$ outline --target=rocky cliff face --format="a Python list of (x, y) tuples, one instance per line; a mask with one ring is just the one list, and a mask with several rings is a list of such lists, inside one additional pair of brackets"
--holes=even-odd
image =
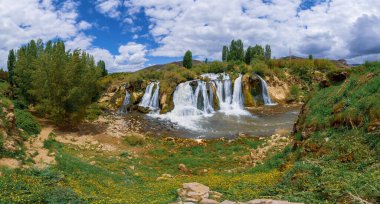
[(16, 120), (14, 112), (14, 108), (13, 104), (9, 104), (9, 102), (5, 99), (1, 99), (0, 102), (0, 156), (4, 154), (10, 154), (15, 153), (21, 150), (22, 140), (23, 142), (22, 136), (21, 136), (23, 131), (16, 128)]
[[(144, 94), (145, 88), (150, 82), (146, 81), (142, 83), (141, 90), (135, 90), (133, 86), (122, 84), (115, 84), (110, 86), (105, 92), (99, 101), (102, 107), (109, 110), (114, 111), (118, 110), (123, 102), (127, 89), (131, 96), (131, 109), (146, 112), (137, 106), (141, 100)], [(253, 107), (264, 104), (261, 95), (262, 95), (262, 88), (261, 83), (257, 76), (250, 74), (245, 74), (242, 78), (242, 87), (244, 98), (244, 105), (247, 107)], [(300, 84), (297, 80), (293, 79), (290, 75), (286, 75), (286, 81), (276, 76), (266, 77), (265, 80), (267, 81), (269, 94), (275, 103), (286, 103), (289, 95), (292, 84)], [(160, 89), (159, 101), (161, 110), (160, 113), (163, 114), (169, 112), (174, 108), (173, 97), (173, 93), (175, 89)], [(218, 99), (215, 93), (214, 96), (214, 109), (218, 111)], [(215, 86), (213, 92), (216, 93)], [(302, 83), (298, 86), (302, 87)]]

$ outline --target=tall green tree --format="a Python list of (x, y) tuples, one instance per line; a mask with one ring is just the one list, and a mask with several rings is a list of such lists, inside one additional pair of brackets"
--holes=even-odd
[(264, 48), (262, 46), (258, 45), (257, 45), (253, 47), (252, 52), (253, 59), (262, 60), (264, 59)]
[(251, 62), (253, 55), (253, 48), (250, 46), (249, 46), (246, 51), (245, 56), (245, 63), (249, 65)]
[(270, 45), (266, 45), (265, 47), (265, 51), (264, 56), (265, 60), (270, 60), (271, 58), (271, 49)]
[(185, 54), (183, 58), (183, 66), (186, 68), (191, 69), (192, 67), (192, 53), (189, 49)]
[(309, 60), (313, 60), (313, 55), (311, 54), (309, 54), (308, 58)]
[(243, 43), (240, 39), (238, 40), (232, 40), (230, 46), (229, 50), (228, 61), (243, 61), (245, 57), (244, 54), (244, 47)]
[(8, 72), (8, 80), (11, 85), (15, 84), (14, 83), (13, 78), (14, 74), (14, 70), (16, 62), (16, 57), (15, 53), (13, 49), (12, 49), (9, 51), (7, 64)]
[(222, 60), (223, 62), (227, 62), (228, 60), (229, 51), (228, 46), (223, 46), (222, 55)]
[(108, 71), (107, 71), (105, 62), (103, 60), (99, 60), (97, 64), (97, 67), (101, 70), (102, 76), (104, 76), (108, 75)]
[(85, 52), (78, 50), (70, 51), (66, 51), (64, 42), (60, 41), (52, 43), (50, 40), (45, 46), (41, 40), (37, 42), (33, 41), (17, 50), (17, 57), (14, 75), (19, 97), (25, 98), (27, 102), (34, 104), (37, 111), (41, 114), (45, 115), (59, 125), (75, 124), (81, 121), (86, 115), (86, 109), (91, 103), (95, 101), (99, 91), (99, 87), (97, 81), (103, 74), (103, 70), (95, 64), (94, 58)]

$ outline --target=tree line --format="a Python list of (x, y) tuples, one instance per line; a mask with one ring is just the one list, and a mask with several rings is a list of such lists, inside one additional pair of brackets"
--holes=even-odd
[(7, 66), (8, 66), (8, 80), (12, 87), (14, 100), (21, 104), (32, 105), (38, 113), (51, 119), (57, 124), (63, 125), (68, 124), (74, 124), (81, 121), (86, 115), (86, 108), (100, 96), (100, 86), (98, 83), (98, 79), (108, 74), (105, 65), (105, 61), (99, 61), (96, 65), (94, 58), (86, 52), (79, 50), (66, 50), (64, 42), (60, 41), (53, 42), (49, 41), (45, 44), (40, 40), (32, 41), (16, 50), (9, 50)]
[(254, 60), (267, 60), (271, 59), (271, 49), (270, 45), (266, 45), (264, 49), (261, 45), (249, 46), (245, 51), (244, 49), (244, 45), (241, 39), (237, 40), (232, 40), (230, 44), (230, 46), (224, 45), (222, 51), (222, 61), (225, 62), (233, 61), (244, 62), (247, 64), (251, 64)]

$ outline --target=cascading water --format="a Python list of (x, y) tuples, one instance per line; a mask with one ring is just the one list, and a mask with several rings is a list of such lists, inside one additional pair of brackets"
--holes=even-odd
[(221, 111), (228, 115), (249, 115), (249, 112), (244, 110), (244, 101), (242, 91), (242, 77), (241, 73), (237, 79), (236, 77), (234, 84), (233, 91), (231, 91), (232, 87), (232, 82), (228, 74), (222, 73), (224, 74), (205, 74), (201, 76), (206, 77), (210, 79), (216, 88), (216, 94), (219, 100), (219, 106)]
[(125, 97), (122, 104), (122, 105), (119, 110), (119, 113), (125, 113), (127, 112), (127, 108), (131, 101), (131, 97), (127, 89), (126, 92)]
[[(159, 108), (159, 88), (160, 90), (159, 82), (155, 82), (149, 84), (146, 89), (141, 102), (140, 102), (139, 106), (148, 108), (151, 110), (158, 110)], [(154, 89), (154, 93), (153, 91)]]
[[(197, 127), (196, 123), (201, 117), (210, 116), (214, 112), (212, 98), (213, 94), (213, 89), (208, 86), (206, 82), (198, 80), (194, 81), (190, 81), (179, 84), (173, 94), (174, 109), (170, 112), (164, 115), (157, 116), (161, 118), (167, 119), (180, 125), (194, 130), (199, 130), (199, 127)], [(197, 85), (195, 89), (193, 89), (192, 84), (196, 84)], [(209, 89), (206, 88), (209, 87)]]
[(259, 79), (261, 82), (262, 88), (262, 92), (263, 100), (265, 105), (278, 105), (275, 103), (273, 103), (270, 97), (268, 90), (266, 81), (257, 74), (255, 74)]

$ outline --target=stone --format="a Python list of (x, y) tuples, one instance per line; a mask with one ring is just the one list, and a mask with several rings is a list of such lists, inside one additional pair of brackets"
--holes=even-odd
[(220, 203), (216, 201), (211, 199), (205, 198), (203, 199), (198, 203), (201, 204), (218, 204)]
[(208, 198), (210, 190), (209, 187), (199, 183), (194, 182), (192, 183), (185, 183), (183, 184), (183, 188), (177, 190), (177, 192), (182, 201), (187, 202), (198, 202), (205, 198)]
[(237, 203), (232, 201), (226, 200), (221, 203), (222, 204), (235, 204)]
[(256, 199), (254, 200), (248, 201), (247, 204), (302, 204), (300, 203), (294, 203), (286, 201), (275, 200), (267, 199)]
[(215, 191), (210, 191), (209, 193), (209, 197), (212, 199), (219, 200), (222, 196), (223, 198), (223, 194), (220, 193)]
[(155, 180), (160, 181), (168, 180), (172, 178), (173, 178), (173, 176), (169, 174), (163, 174)]
[(91, 161), (90, 163), (91, 165), (95, 165), (96, 163), (96, 161)]
[(178, 169), (183, 172), (188, 172), (188, 168), (187, 170), (186, 165), (181, 163), (181, 164), (178, 165)]

